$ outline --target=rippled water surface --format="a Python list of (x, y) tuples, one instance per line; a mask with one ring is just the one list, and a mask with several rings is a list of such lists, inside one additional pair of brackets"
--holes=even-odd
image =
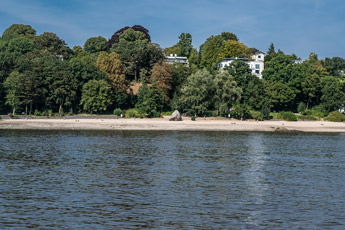
[(33, 228), (44, 229), (223, 229), (345, 229), (345, 135), (341, 134), (256, 133), (210, 132), (129, 131), (9, 131), (0, 130), (0, 229), (14, 228), (19, 229)]

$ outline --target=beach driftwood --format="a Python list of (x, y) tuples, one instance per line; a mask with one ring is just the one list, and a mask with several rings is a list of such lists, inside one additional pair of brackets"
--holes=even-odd
[(175, 110), (171, 116), (169, 120), (170, 121), (182, 121), (182, 118), (178, 110)]

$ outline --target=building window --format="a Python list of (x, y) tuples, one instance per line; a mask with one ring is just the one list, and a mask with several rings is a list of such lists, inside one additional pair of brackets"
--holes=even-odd
[(256, 75), (257, 74), (260, 74), (260, 71), (259, 70), (255, 70)]
[(258, 57), (260, 60), (261, 56), (261, 55), (259, 55)]
[(260, 65), (258, 64), (256, 64), (255, 67), (256, 69), (260, 69)]

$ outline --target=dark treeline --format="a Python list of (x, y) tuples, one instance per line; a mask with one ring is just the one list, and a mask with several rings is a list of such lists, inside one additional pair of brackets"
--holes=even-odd
[[(306, 115), (322, 117), (333, 111), (343, 108), (345, 101), (345, 62), (343, 58), (336, 57), (319, 60), (317, 54), (311, 53), (308, 59), (303, 62), (294, 54), (288, 55), (270, 45), (265, 57), (265, 68), (262, 79), (252, 75), (247, 63), (236, 59), (225, 71), (218, 71), (217, 63), (223, 58), (232, 57), (250, 58), (257, 50), (241, 43), (235, 34), (224, 32), (219, 35), (209, 37), (200, 47), (199, 51), (192, 46), (192, 36), (188, 33), (182, 33), (177, 44), (163, 50), (158, 44), (152, 43), (149, 31), (140, 25), (122, 28), (114, 33), (109, 40), (100, 36), (89, 38), (83, 46), (68, 47), (65, 42), (54, 33), (46, 32), (40, 35), (29, 25), (14, 24), (4, 31), (0, 40), (0, 113), (45, 115), (55, 113), (61, 114), (94, 113), (114, 113), (118, 115), (123, 113), (127, 116), (143, 116), (154, 117), (176, 109), (191, 115), (204, 116), (223, 116), (228, 114), (230, 110), (233, 117), (244, 118), (269, 119), (271, 111), (283, 111), (302, 112)], [(164, 62), (164, 57), (171, 54), (188, 57), (189, 66), (177, 63), (171, 65)]]

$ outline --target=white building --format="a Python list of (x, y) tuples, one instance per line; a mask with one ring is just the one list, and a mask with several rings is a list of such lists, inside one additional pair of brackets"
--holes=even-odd
[(225, 58), (221, 60), (218, 64), (218, 67), (219, 65), (220, 69), (224, 69), (225, 67), (231, 65), (229, 64), (236, 60), (240, 60), (246, 62), (251, 70), (252, 70), (252, 74), (258, 76), (256, 77), (262, 78), (262, 72), (264, 69), (264, 53), (262, 52), (256, 52), (253, 56), (252, 54), (251, 60), (249, 60), (245, 58)]
[(170, 56), (166, 56), (165, 58), (165, 62), (169, 64), (177, 63), (181, 63), (187, 66), (188, 68), (189, 66), (188, 58), (186, 57), (180, 57), (175, 54), (176, 55), (170, 54)]

